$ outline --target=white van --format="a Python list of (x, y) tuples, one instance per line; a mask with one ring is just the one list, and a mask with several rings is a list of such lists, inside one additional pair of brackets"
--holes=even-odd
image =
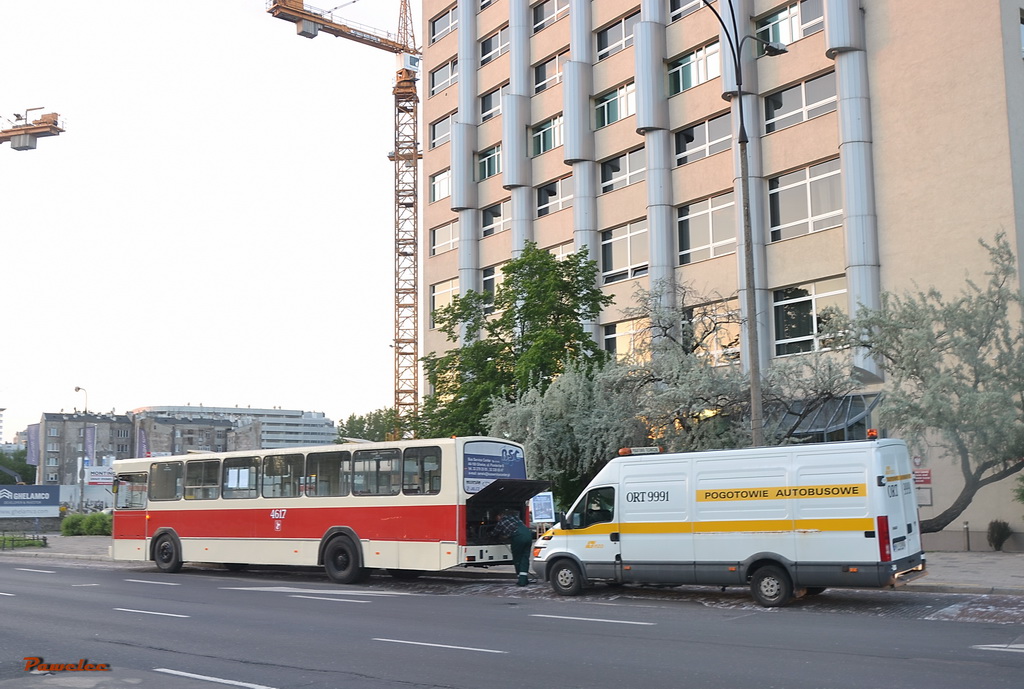
[(561, 595), (576, 595), (589, 582), (715, 585), (749, 585), (756, 601), (765, 607), (783, 606), (795, 596), (819, 594), (828, 587), (893, 587), (926, 574), (908, 451), (903, 440), (877, 440), (668, 454), (629, 454), (611, 460), (597, 475), (564, 518), (535, 543), (532, 568)]

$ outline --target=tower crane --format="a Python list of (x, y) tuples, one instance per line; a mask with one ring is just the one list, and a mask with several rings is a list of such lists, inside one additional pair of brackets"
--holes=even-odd
[(10, 141), (13, 150), (31, 150), (36, 148), (36, 140), (40, 138), (58, 135), (64, 131), (63, 124), (59, 120), (59, 115), (55, 113), (43, 114), (33, 121), (29, 122), (29, 112), (44, 108), (28, 108), (24, 114), (14, 114), (14, 124), (9, 129), (0, 129), (0, 144)]
[(421, 54), (415, 43), (410, 0), (401, 0), (398, 33), (393, 34), (344, 20), (334, 15), (335, 11), (358, 0), (352, 0), (327, 11), (310, 6), (299, 0), (268, 0), (268, 13), (277, 18), (295, 23), (298, 36), (312, 38), (322, 32), (393, 53), (402, 58), (392, 90), (395, 104), (394, 147), (388, 158), (394, 163), (395, 194), (394, 201), (395, 236), (394, 391), (394, 406), (401, 420), (412, 418), (418, 410), (418, 215), (418, 170), (421, 157), (418, 141), (418, 111), (419, 99), (416, 88)]

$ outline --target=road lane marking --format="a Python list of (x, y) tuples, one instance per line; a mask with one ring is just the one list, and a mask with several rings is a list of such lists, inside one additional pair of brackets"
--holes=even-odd
[(143, 610), (119, 608), (114, 608), (114, 610), (135, 613), (154, 615), (182, 618), (188, 618), (191, 616), (187, 615), (177, 614)]
[(537, 617), (580, 621), (597, 622), (649, 626), (655, 626), (657, 623), (618, 620), (598, 618), (589, 618), (579, 617), (561, 616), (541, 614), (532, 614), (531, 617)]
[(367, 596), (415, 596), (421, 594), (398, 592), (376, 591), (359, 591), (347, 589), (329, 589), (327, 590), (277, 586), (275, 587), (219, 587), (220, 590), (230, 590), (285, 593), (307, 593), (325, 595), (344, 595)]
[(324, 600), (339, 602), (362, 603), (369, 603), (372, 601), (364, 600), (333, 598), (322, 596), (316, 596), (298, 595), (294, 594), (288, 597), (305, 599)]
[(73, 587), (86, 587), (99, 586), (99, 584), (95, 583), (91, 583), (87, 584), (75, 584), (71, 586)]
[(16, 594), (8, 593), (4, 593), (0, 592), (0, 596), (5, 596), (14, 597), (15, 595)]
[(52, 574), (56, 573), (55, 571), (35, 569), (21, 568), (13, 568), (20, 571)]
[(180, 586), (181, 583), (166, 582), (158, 581), (143, 580), (133, 579), (125, 579), (124, 581), (128, 582), (137, 583), (149, 584), (171, 586)]
[(507, 654), (507, 651), (481, 648), (450, 645), (403, 640), (382, 638), (373, 638), (372, 640), (377, 641), (402, 644), (413, 645), (460, 650), (500, 654)]
[(247, 688), (248, 689), (274, 689), (276, 688), (263, 685), (202, 675), (181, 671), (163, 668), (154, 668), (154, 672), (158, 672), (195, 679), (206, 681)]
[(978, 645), (972, 646), (972, 649), (983, 650), (1024, 653), (1024, 644), (1010, 644), (1008, 645)]

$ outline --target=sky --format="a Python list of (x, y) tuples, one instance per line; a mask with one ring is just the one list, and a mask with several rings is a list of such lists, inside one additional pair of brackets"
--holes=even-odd
[[(48, 412), (79, 410), (122, 413), (141, 406), (178, 405), (277, 407), (323, 412), (335, 421), (393, 405), (394, 267), (393, 164), (386, 158), (394, 143), (392, 85), (397, 59), (389, 53), (325, 34), (311, 40), (296, 36), (294, 25), (266, 14), (266, 0), (0, 0), (0, 127), (8, 129), (14, 113), (58, 113), (67, 128), (60, 136), (39, 139), (35, 151), (17, 151), (0, 144), (0, 397), (4, 442)], [(336, 13), (355, 22), (393, 32), (397, 30), (399, 0), (360, 0)], [(320, 0), (309, 4), (330, 10), (342, 0)]]

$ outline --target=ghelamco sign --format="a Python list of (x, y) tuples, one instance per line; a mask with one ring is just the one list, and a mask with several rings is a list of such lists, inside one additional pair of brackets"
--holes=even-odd
[(46, 517), (59, 517), (59, 486), (3, 486), (0, 490), (0, 518), (9, 517), (17, 518)]

